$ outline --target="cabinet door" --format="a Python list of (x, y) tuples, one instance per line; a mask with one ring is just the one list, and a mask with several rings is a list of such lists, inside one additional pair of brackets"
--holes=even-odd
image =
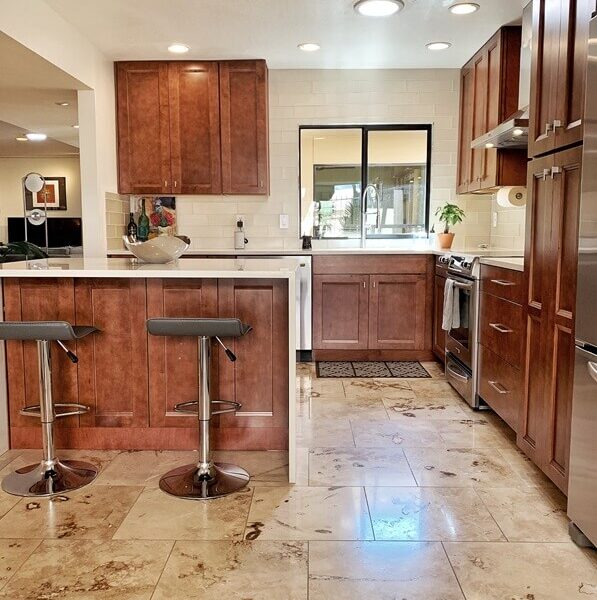
[[(23, 321), (56, 320), (75, 322), (74, 298), (73, 294), (74, 286), (72, 279), (24, 279), (5, 279), (3, 283), (5, 320)], [(18, 412), (25, 406), (39, 404), (39, 380), (37, 346), (36, 341), (6, 341), (7, 363), (11, 366), (7, 371), (7, 379), (9, 395), (9, 414), (11, 427), (39, 427), (39, 423), (34, 417), (24, 416)], [(77, 374), (77, 367), (56, 344), (51, 344), (51, 357), (53, 375), (52, 390), (55, 402), (78, 403)], [(79, 416), (57, 419), (56, 426), (75, 427), (79, 425)], [(67, 341), (66, 346), (76, 352), (76, 344)]]
[(576, 298), (576, 287), (578, 228), (581, 182), (582, 148), (575, 148), (555, 154), (555, 164), (552, 207), (551, 248), (551, 263), (552, 301), (550, 308), (550, 320), (546, 348), (549, 354), (550, 374), (545, 451), (543, 470), (565, 493), (567, 487), (570, 437), (572, 391), (574, 364), (574, 318)]
[(119, 194), (156, 194), (172, 192), (171, 173), (168, 92), (168, 62), (121, 62), (116, 64), (117, 111), (117, 127)]
[(445, 332), (442, 328), (444, 298), (445, 284), (446, 278), (435, 274), (434, 287), (434, 319), (433, 342), (433, 349), (436, 356), (443, 362), (445, 361)]
[(220, 280), (218, 284), (218, 308), (220, 317), (235, 317), (252, 326), (253, 330), (241, 338), (223, 340), (237, 356), (236, 362), (230, 362), (220, 346), (215, 349), (218, 362), (220, 399), (239, 401), (243, 407), (237, 412), (220, 416), (216, 436), (220, 440), (227, 439), (226, 430), (244, 428), (248, 431), (246, 436), (250, 443), (256, 437), (275, 439), (277, 444), (287, 443), (289, 387), (288, 372), (289, 359), (288, 318), (288, 288), (286, 280)]
[(313, 349), (368, 349), (369, 313), (368, 307), (369, 299), (369, 276), (363, 275), (314, 275), (313, 280)]
[[(489, 65), (489, 54), (486, 48), (474, 59), (473, 66), (473, 112), (471, 141), (487, 132), (488, 69)], [(485, 149), (474, 149), (471, 156), (472, 166), (471, 165), (472, 178), (469, 187), (469, 191), (479, 190), (484, 174), (485, 164)]]
[(268, 76), (265, 61), (228, 61), (220, 63), (220, 86), (222, 165), (223, 189), (224, 194), (269, 194), (268, 123)]
[(419, 350), (425, 348), (426, 316), (426, 275), (371, 275), (370, 280), (369, 317), (369, 349), (392, 349)]
[(469, 66), (465, 66), (462, 71), (461, 78), (461, 98), (460, 113), (458, 167), (458, 175), (457, 194), (468, 193), (472, 177), (472, 151), (470, 146), (472, 141), (473, 117), (474, 89), (474, 70)]
[(556, 108), (556, 91), (561, 84), (558, 80), (558, 68), (560, 37), (561, 0), (534, 0), (533, 5), (533, 32), (531, 82), (531, 95), (529, 109), (529, 157), (534, 157), (553, 150), (555, 143), (553, 130)]
[(553, 156), (531, 161), (529, 165), (527, 213), (526, 218), (526, 234), (525, 265), (528, 275), (528, 295), (525, 302), (525, 312), (527, 323), (527, 338), (525, 364), (525, 389), (519, 422), (518, 443), (527, 455), (540, 465), (544, 446), (547, 403), (546, 391), (549, 387), (551, 368), (545, 351), (548, 335), (551, 279), (553, 279), (553, 269), (551, 263), (552, 209), (553, 183), (551, 172), (553, 165)]
[(587, 52), (589, 25), (592, 14), (596, 7), (596, 0), (561, 0), (561, 7), (557, 95), (555, 111), (555, 117), (560, 123), (554, 128), (555, 138), (555, 147), (558, 148), (582, 141), (583, 135), (583, 122), (587, 68)]
[[(149, 357), (149, 418), (151, 427), (169, 427), (173, 426), (192, 427), (196, 425), (196, 416), (177, 413), (173, 409), (177, 403), (198, 400), (198, 339), (191, 337), (163, 337), (150, 335), (148, 339)], [(190, 279), (147, 279), (147, 318), (169, 317), (186, 318), (214, 318), (218, 316), (216, 280)], [(211, 393), (217, 399), (217, 360), (212, 360), (211, 383)]]
[(170, 136), (172, 179), (172, 192), (183, 194), (217, 194), (222, 192), (221, 177), (219, 89), (218, 63), (214, 62), (198, 62), (182, 61), (169, 63), (169, 90)]
[(100, 331), (81, 340), (77, 344), (79, 359), (79, 401), (91, 408), (90, 412), (81, 416), (81, 426), (94, 427), (148, 427), (148, 374), (146, 318), (146, 285), (144, 279), (76, 279), (75, 287), (76, 324), (81, 325), (91, 325), (97, 327)]

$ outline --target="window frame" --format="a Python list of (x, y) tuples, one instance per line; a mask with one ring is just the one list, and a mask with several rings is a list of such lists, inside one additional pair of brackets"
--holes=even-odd
[[(301, 135), (303, 130), (316, 130), (349, 129), (361, 130), (361, 190), (366, 189), (368, 174), (368, 135), (370, 131), (425, 131), (427, 135), (425, 191), (425, 236), (429, 237), (431, 188), (432, 130), (432, 124), (419, 123), (421, 124), (336, 124), (314, 125), (299, 125), (298, 136), (299, 147), (298, 210), (299, 217), (298, 228), (299, 240), (302, 232), (301, 209), (302, 170), (301, 166), (302, 150)], [(414, 239), (415, 235), (409, 234), (392, 235), (386, 234), (366, 238), (371, 240), (390, 239)], [(345, 237), (334, 237), (312, 238), (318, 240), (350, 240), (355, 238)]]

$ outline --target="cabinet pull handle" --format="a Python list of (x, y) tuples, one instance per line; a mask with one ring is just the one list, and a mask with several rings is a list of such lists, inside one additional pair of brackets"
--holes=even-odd
[(376, 283), (375, 279), (372, 283), (372, 287), (375, 288), (376, 288)]
[(507, 394), (510, 392), (503, 385), (496, 381), (488, 381), (489, 385), (493, 388), (500, 394)]
[(491, 283), (502, 286), (512, 286), (516, 285), (514, 282), (506, 280), (494, 279), (490, 279)]
[(366, 281), (364, 281), (362, 282), (363, 288), (366, 288)]
[(174, 188), (177, 188), (177, 180), (174, 180)]
[(545, 136), (547, 137), (552, 130), (553, 126), (552, 124), (548, 122), (545, 126)]
[(542, 177), (543, 181), (545, 181), (547, 177), (551, 175), (551, 169), (547, 168), (544, 168), (542, 173)]
[(164, 187), (167, 188), (168, 186), (168, 181), (166, 180), (164, 180)]
[(553, 179), (555, 175), (559, 174), (562, 172), (562, 168), (558, 166), (553, 166), (551, 169), (551, 178)]
[(557, 128), (562, 127), (562, 121), (558, 119), (556, 119), (555, 121), (554, 119), (552, 126), (552, 130), (555, 132)]
[(498, 323), (489, 323), (489, 326), (501, 333), (507, 334), (508, 333), (512, 333), (513, 331), (514, 330), (508, 328), (502, 324)]

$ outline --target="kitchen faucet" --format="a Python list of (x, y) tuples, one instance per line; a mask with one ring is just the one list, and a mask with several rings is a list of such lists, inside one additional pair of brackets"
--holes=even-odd
[[(380, 226), (380, 193), (376, 184), (369, 183), (365, 188), (362, 197), (361, 240), (361, 247), (365, 247), (366, 243), (367, 214), (375, 214), (375, 226), (378, 230)], [(375, 209), (370, 211), (368, 208), (368, 199), (373, 191), (375, 194)]]

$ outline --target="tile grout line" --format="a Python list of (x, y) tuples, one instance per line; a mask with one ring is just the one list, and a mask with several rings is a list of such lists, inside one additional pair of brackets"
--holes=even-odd
[(369, 502), (366, 486), (363, 486), (363, 492), (364, 494), (367, 507), (368, 515), (370, 520), (371, 530), (373, 537), (373, 541), (378, 541), (376, 537), (375, 529), (373, 525), (373, 521)]
[(253, 503), (255, 494), (256, 486), (255, 485), (249, 489), (251, 489), (251, 500), (249, 504), (245, 521), (245, 525), (241, 535), (241, 541), (245, 541), (245, 536), (248, 528), (248, 524), (251, 510)]
[[(472, 489), (481, 502), (484, 508), (485, 508), (489, 515), (496, 525), (498, 529), (505, 538), (506, 542), (510, 543), (511, 541), (501, 527), (490, 509), (484, 501), (483, 498), (476, 487), (473, 486)], [(490, 489), (492, 488), (487, 488)]]
[[(44, 541), (47, 541), (43, 538), (41, 538), (31, 551), (8, 578), (3, 585), (0, 585), (0, 592), (6, 588), (10, 582), (20, 571), (25, 564), (37, 550)], [(11, 538), (17, 540), (21, 540), (28, 541), (28, 538)]]
[(161, 570), (158, 578), (155, 585), (150, 597), (149, 600), (153, 599), (164, 572), (167, 564), (172, 554), (174, 548), (178, 540), (173, 540), (172, 545)]
[(454, 567), (447, 552), (444, 541), (441, 541), (440, 543), (445, 556), (451, 569), (453, 573), (460, 590), (463, 598), (467, 600), (467, 597), (463, 589)]
[(416, 485), (416, 487), (422, 487), (417, 478), (408, 458), (407, 454), (404, 449), (405, 448), (401, 448), (403, 452), (406, 462), (409, 468)]

